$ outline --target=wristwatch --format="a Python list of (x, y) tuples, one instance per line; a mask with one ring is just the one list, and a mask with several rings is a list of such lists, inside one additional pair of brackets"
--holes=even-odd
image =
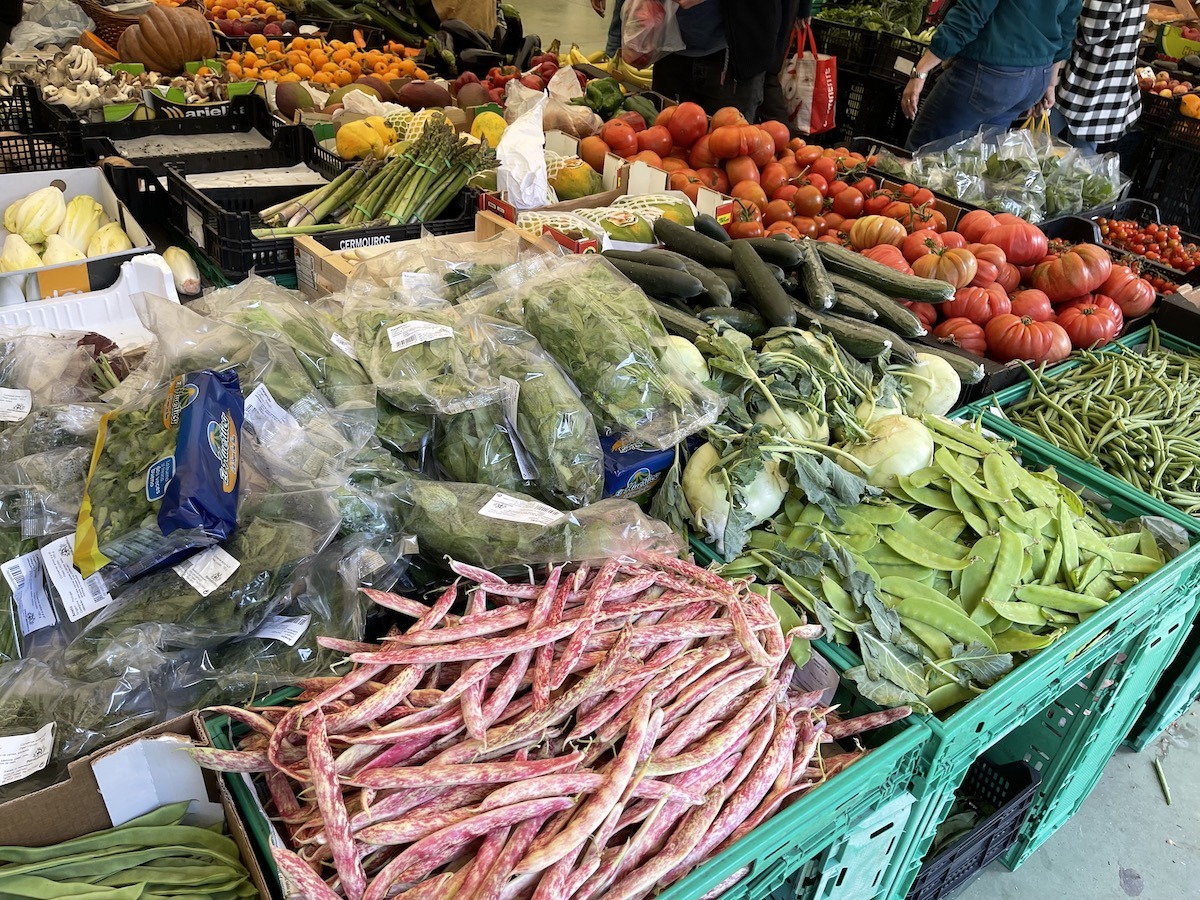
[(919, 72), (914, 69), (910, 77), (910, 80), (917, 80), (922, 81), (926, 80), (928, 76), (928, 72)]

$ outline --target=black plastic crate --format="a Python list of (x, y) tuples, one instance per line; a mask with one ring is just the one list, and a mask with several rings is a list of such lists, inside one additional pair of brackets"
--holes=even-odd
[(24, 135), (49, 130), (49, 124), (41, 114), (40, 101), (40, 91), (28, 84), (20, 82), (13, 84), (10, 96), (0, 98), (0, 131), (13, 132)]
[[(901, 103), (904, 86), (872, 75), (843, 74), (839, 66), (838, 79), (838, 100), (836, 110), (836, 125), (843, 139), (850, 142), (856, 135), (870, 134), (875, 143), (900, 150), (906, 142), (912, 123), (902, 112)], [(940, 74), (940, 69), (935, 69), (930, 75), (918, 106), (925, 101)]]
[(876, 155), (881, 152), (889, 152), (898, 157), (911, 159), (912, 153), (901, 146), (883, 141), (870, 136), (856, 135), (849, 144), (850, 151), (861, 153), (865, 157)]
[(844, 71), (865, 74), (869, 72), (878, 47), (879, 33), (855, 26), (826, 21), (819, 18), (813, 18), (811, 23), (816, 44), (819, 52), (837, 57), (838, 63), (839, 75)]
[(910, 78), (917, 62), (928, 48), (926, 44), (896, 34), (881, 32), (878, 37), (878, 46), (871, 61), (870, 74), (883, 80), (898, 84), (905, 84)]
[(1177, 115), (1180, 101), (1178, 97), (1164, 97), (1148, 91), (1140, 91), (1141, 110), (1138, 124), (1144, 129), (1148, 126), (1152, 129), (1164, 127)]
[(1075, 244), (1080, 243), (1099, 243), (1099, 229), (1095, 222), (1079, 216), (1064, 216), (1039, 223), (1037, 227), (1045, 234), (1048, 239), (1064, 241)]
[[(1152, 223), (1163, 224), (1164, 219), (1157, 204), (1148, 200), (1128, 199), (1087, 211), (1083, 215), (1094, 222), (1102, 218), (1114, 220), (1131, 220), (1142, 226)], [(1096, 243), (1101, 243), (1116, 259), (1135, 258), (1144, 269), (1180, 284), (1200, 285), (1200, 267), (1186, 273), (1170, 267), (1165, 264), (1105, 243), (1097, 229)], [(1180, 237), (1185, 243), (1200, 245), (1200, 237), (1185, 230), (1182, 222), (1176, 222), (1181, 226)], [(1170, 216), (1165, 224), (1172, 224)]]
[[(276, 186), (198, 189), (186, 182), (189, 164), (167, 163), (168, 219), (173, 229), (186, 236), (226, 279), (236, 283), (252, 271), (263, 276), (295, 273), (294, 243), (291, 237), (255, 238), (252, 229), (263, 227), (259, 210), (302, 194), (305, 189), (294, 186)], [(325, 235), (340, 241), (352, 231), (355, 236), (371, 242), (396, 242), (420, 237), (423, 230), (439, 235), (463, 232), (473, 228), (475, 209), (475, 191), (463, 191), (438, 220), (392, 227), (349, 229), (342, 235)], [(259, 167), (274, 166), (281, 162), (258, 162)]]
[(998, 765), (981, 755), (969, 769), (957, 796), (974, 809), (987, 808), (995, 809), (967, 833), (932, 858), (925, 860), (906, 900), (938, 900), (951, 894), (1000, 856), (1014, 844), (1032, 803), (1042, 776), (1024, 761)]

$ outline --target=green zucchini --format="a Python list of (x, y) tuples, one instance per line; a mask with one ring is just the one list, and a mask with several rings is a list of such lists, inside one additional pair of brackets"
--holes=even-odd
[(663, 267), (682, 272), (688, 271), (680, 258), (677, 254), (670, 254), (666, 251), (652, 250), (640, 251), (604, 250), (602, 255), (611, 260), (619, 260)]
[(739, 296), (744, 293), (744, 287), (737, 275), (731, 268), (713, 267), (709, 269), (716, 275), (723, 280), (735, 299)]
[(750, 238), (745, 241), (755, 249), (764, 261), (781, 267), (786, 270), (792, 269), (800, 264), (802, 257), (799, 243), (777, 240), (770, 238)]
[(827, 312), (811, 312), (821, 329), (827, 333), (850, 355), (861, 360), (870, 360), (886, 355), (892, 346), (891, 336), (884, 338), (879, 335), (877, 329), (866, 330), (863, 323), (835, 316)]
[(787, 280), (787, 273), (780, 267), (764, 260), (767, 271), (771, 274), (775, 281), (781, 285)]
[(676, 223), (663, 216), (656, 219), (653, 226), (655, 235), (666, 247), (707, 266), (733, 267), (731, 245), (727, 245)]
[(952, 299), (954, 295), (954, 288), (945, 282), (904, 274), (860, 255), (854, 251), (836, 244), (818, 241), (813, 243), (828, 270), (844, 275), (893, 297), (899, 297), (909, 300), (936, 304)]
[(916, 362), (916, 349), (893, 331), (880, 325), (856, 320), (834, 313), (824, 313), (821, 324), (826, 325), (827, 319), (832, 319), (843, 325), (855, 327), (865, 334), (872, 335), (879, 341), (888, 340), (891, 344), (891, 359), (910, 364)]
[(865, 322), (876, 322), (880, 315), (873, 307), (854, 295), (847, 292), (836, 293), (833, 311)]
[(753, 338), (767, 333), (768, 325), (758, 313), (731, 307), (710, 307), (699, 311), (695, 314), (700, 321), (711, 325), (721, 322)]
[(830, 309), (836, 301), (836, 291), (829, 277), (824, 264), (816, 248), (817, 241), (805, 240), (797, 245), (801, 255), (798, 271), (798, 277), (806, 299), (814, 309)]
[(619, 259), (609, 258), (609, 262), (623, 274), (649, 295), (661, 299), (689, 299), (702, 293), (704, 287), (699, 280), (686, 273), (663, 267)]
[(681, 254), (668, 250), (657, 250), (651, 252), (676, 260), (683, 266), (683, 270), (699, 280), (705, 289), (701, 301), (706, 297), (711, 302), (704, 305), (731, 306), (733, 301), (731, 290), (723, 279), (707, 267)]
[(945, 360), (956, 371), (963, 385), (976, 385), (984, 379), (985, 371), (982, 361), (976, 361), (973, 357), (933, 344), (923, 344), (920, 348), (920, 352), (935, 355)]
[(694, 315), (682, 312), (672, 305), (650, 298), (650, 303), (662, 322), (668, 333), (684, 337), (693, 341), (702, 334), (711, 332), (711, 328)]
[(888, 327), (903, 337), (917, 337), (925, 334), (926, 330), (919, 318), (899, 302), (876, 290), (844, 275), (830, 275), (833, 284), (840, 293), (852, 295), (874, 309), (879, 315), (878, 324)]
[(693, 227), (696, 232), (724, 244), (731, 243), (731, 238), (722, 225), (713, 217), (707, 214), (699, 214), (695, 216)]
[(797, 314), (791, 298), (772, 274), (770, 265), (761, 258), (753, 247), (742, 241), (735, 241), (730, 246), (735, 271), (745, 287), (751, 301), (767, 323), (774, 326), (794, 326), (797, 321)]

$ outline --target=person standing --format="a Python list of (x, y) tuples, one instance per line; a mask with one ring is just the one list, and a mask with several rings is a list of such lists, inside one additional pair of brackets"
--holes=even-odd
[(794, 22), (802, 30), (808, 28), (811, 23), (812, 0), (790, 0), (785, 5), (784, 27), (780, 31), (775, 47), (774, 60), (765, 73), (762, 100), (755, 117), (749, 118), (752, 122), (756, 120), (760, 121), (775, 120), (783, 122), (791, 126), (789, 109), (784, 97), (779, 74), (788, 58)]
[[(919, 60), (903, 93), (901, 103), (904, 114), (914, 121), (906, 144), (909, 149), (984, 126), (1005, 127), (1056, 88), (1061, 65), (1071, 54), (1083, 0), (959, 0), (946, 14), (928, 49)], [(917, 108), (928, 75), (944, 60), (948, 62), (919, 112)]]
[(1149, 0), (1084, 0), (1071, 57), (1063, 65), (1056, 92), (1047, 92), (1040, 105), (1041, 110), (1049, 110), (1051, 132), (1088, 153), (1095, 153), (1098, 145), (1115, 142), (1140, 115), (1141, 101), (1135, 73), (1138, 46), (1149, 8)]
[[(622, 32), (621, 13), (625, 0), (613, 0), (612, 14), (606, 39), (605, 52), (611, 59), (621, 48)], [(591, 0), (591, 5), (597, 15), (604, 17), (607, 6), (607, 0)]]

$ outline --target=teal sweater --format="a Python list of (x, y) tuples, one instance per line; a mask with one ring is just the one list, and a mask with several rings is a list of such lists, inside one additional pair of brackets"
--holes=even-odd
[(1083, 0), (959, 0), (947, 14), (931, 43), (930, 50), (941, 59), (961, 57), (985, 64), (1016, 67), (1044, 66), (1070, 57)]

